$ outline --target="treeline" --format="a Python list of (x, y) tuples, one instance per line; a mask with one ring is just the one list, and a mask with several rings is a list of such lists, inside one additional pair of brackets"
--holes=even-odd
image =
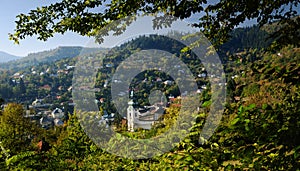
[(22, 70), (28, 67), (36, 66), (40, 64), (46, 64), (60, 60), (67, 58), (72, 58), (77, 56), (81, 54), (90, 53), (100, 51), (103, 49), (99, 48), (92, 48), (74, 47), (70, 46), (70, 47), (66, 46), (62, 46), (55, 49), (34, 53), (28, 54), (27, 56), (14, 61), (11, 61), (6, 63), (2, 63), (0, 64), (0, 68), (3, 69), (18, 72), (16, 71)]
[(221, 46), (220, 51), (224, 53), (229, 52), (232, 54), (246, 50), (252, 49), (256, 49), (260, 50), (263, 49), (267, 49), (271, 45), (274, 40), (275, 39), (270, 38), (270, 36), (269, 32), (265, 31), (265, 29), (261, 29), (259, 26), (255, 25), (254, 26), (242, 28), (238, 28), (234, 29), (230, 35), (231, 37), (229, 41), (225, 43)]

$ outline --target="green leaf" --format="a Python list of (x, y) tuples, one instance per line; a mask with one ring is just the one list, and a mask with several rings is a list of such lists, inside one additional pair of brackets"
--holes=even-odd
[(241, 105), (238, 109), (238, 114), (242, 114), (244, 111), (244, 107), (242, 106)]
[(250, 104), (250, 105), (246, 107), (246, 110), (250, 110), (256, 107), (256, 104), (252, 103), (254, 104)]
[(209, 101), (205, 101), (202, 105), (202, 107), (207, 107), (211, 105), (212, 101), (210, 99)]
[(235, 118), (231, 123), (231, 125), (235, 125), (240, 119), (241, 118)]
[(246, 119), (244, 120), (247, 125), (250, 121), (250, 119)]
[(245, 124), (245, 130), (248, 131), (250, 130), (248, 124)]
[(268, 104), (263, 104), (262, 107), (263, 110), (266, 110), (268, 106)]

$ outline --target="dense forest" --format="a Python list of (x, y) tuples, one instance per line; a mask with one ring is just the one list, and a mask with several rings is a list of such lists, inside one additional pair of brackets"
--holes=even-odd
[[(46, 130), (22, 116), (25, 111), (23, 105), (27, 105), (37, 98), (45, 98), (56, 107), (73, 98), (70, 89), (75, 66), (80, 56), (74, 55), (77, 51), (66, 52), (65, 59), (48, 62), (43, 61), (37, 65), (17, 67), (13, 72), (1, 70), (0, 96), (4, 99), (0, 103), (8, 103), (0, 114), (0, 145), (1, 149), (0, 162), (1, 170), (134, 170), (138, 168), (142, 170), (285, 170), (297, 170), (300, 166), (300, 141), (299, 136), (300, 120), (299, 116), (300, 110), (299, 78), (300, 72), (300, 48), (293, 46), (289, 46), (269, 52), (263, 51), (270, 46), (271, 41), (260, 41), (268, 37), (268, 33), (255, 26), (253, 27), (236, 29), (231, 33), (232, 39), (221, 47), (219, 51), (226, 73), (227, 85), (227, 99), (221, 123), (210, 139), (199, 138), (204, 124), (211, 107), (211, 88), (204, 68), (194, 55), (181, 52), (183, 45), (165, 37), (155, 36), (143, 36), (108, 51), (102, 64), (99, 68), (96, 78), (95, 89), (100, 90), (95, 92), (96, 99), (105, 99), (106, 103), (98, 103), (101, 116), (104, 110), (110, 113), (116, 112), (111, 102), (111, 96), (108, 92), (112, 82), (112, 76), (120, 63), (132, 54), (143, 49), (154, 49), (167, 50), (185, 62), (193, 73), (197, 83), (198, 88), (202, 90), (198, 97), (202, 103), (199, 110), (195, 114), (195, 122), (188, 135), (179, 143), (174, 144), (172, 150), (161, 155), (148, 159), (132, 159), (119, 157), (100, 148), (90, 138), (80, 125), (80, 111), (69, 112), (68, 117), (63, 126)], [(135, 77), (130, 86), (135, 90), (135, 98), (140, 106), (149, 105), (147, 99), (151, 90), (161, 90), (168, 96), (179, 97), (180, 93), (176, 84), (161, 84), (162, 81), (170, 80), (175, 81), (168, 75), (156, 70), (150, 70), (141, 73)], [(152, 129), (148, 130), (139, 129), (134, 132), (127, 132), (127, 128), (117, 120), (111, 126), (123, 136), (135, 139), (143, 139), (155, 137), (167, 131), (174, 123), (180, 109), (179, 101), (175, 101), (169, 105), (159, 123), (155, 124)], [(37, 144), (42, 137), (50, 144), (48, 149), (38, 151)], [(112, 147), (118, 144), (122, 139), (118, 137), (109, 142)], [(85, 57), (94, 59), (102, 56), (103, 51)], [(134, 150), (136, 146), (128, 146), (129, 150)], [(129, 145), (124, 142), (124, 146)]]

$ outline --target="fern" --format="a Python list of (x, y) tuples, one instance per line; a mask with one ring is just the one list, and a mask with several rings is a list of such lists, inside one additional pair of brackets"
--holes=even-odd
[(6, 160), (6, 164), (7, 166), (12, 165), (12, 164), (17, 162), (25, 158), (30, 157), (36, 154), (36, 152), (34, 151), (29, 151), (21, 153), (20, 153), (16, 155), (15, 155), (10, 158)]

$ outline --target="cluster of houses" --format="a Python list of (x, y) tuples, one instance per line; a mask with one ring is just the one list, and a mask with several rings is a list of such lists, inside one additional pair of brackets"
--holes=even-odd
[[(25, 86), (29, 84), (31, 80), (25, 79), (27, 78), (31, 79), (31, 76), (35, 75), (38, 76), (47, 75), (47, 78), (48, 76), (50, 81), (51, 79), (52, 78), (57, 77), (60, 75), (68, 75), (75, 67), (75, 66), (64, 64), (63, 69), (57, 68), (55, 69), (50, 67), (42, 71), (41, 69), (37, 69), (34, 67), (31, 68), (30, 71), (18, 72), (14, 73), (10, 78), (10, 84), (15, 85), (13, 84), (18, 84), (22, 82)], [(48, 93), (48, 96), (51, 96), (51, 101), (55, 100), (59, 100), (61, 98), (62, 92), (71, 92), (73, 87), (70, 85), (64, 84), (66, 85), (60, 85), (53, 87), (52, 84), (54, 83), (48, 83), (43, 82), (43, 84), (38, 85), (33, 82), (31, 83), (34, 84), (34, 89), (39, 90), (45, 95), (45, 93)], [(32, 93), (28, 96), (24, 96), (21, 98), (19, 98), (19, 102), (24, 102), (29, 103), (33, 100), (32, 97)], [(61, 91), (58, 93), (55, 91), (52, 91), (54, 87), (55, 88), (55, 90)], [(43, 97), (46, 99), (49, 99), (49, 97)]]
[[(26, 110), (25, 117), (30, 118), (34, 122), (40, 124), (42, 128), (48, 129), (52, 127), (58, 126), (62, 126), (67, 117), (67, 113), (70, 112), (65, 110), (62, 106), (65, 104), (71, 107), (67, 108), (73, 108), (75, 104), (70, 99), (60, 104), (58, 108), (54, 108), (52, 101), (61, 99), (61, 95), (55, 92), (50, 92), (46, 97), (42, 98), (38, 98), (32, 101), (31, 97), (21, 100), (21, 102), (30, 103), (32, 105), (25, 105), (24, 109)], [(22, 72), (17, 72), (11, 76), (11, 80), (17, 84), (22, 78), (23, 81), (26, 77), (34, 75), (42, 76), (47, 74), (49, 77), (57, 77), (62, 74), (69, 74), (71, 70), (75, 68), (75, 66), (64, 64), (63, 69), (58, 68), (54, 69), (50, 67), (42, 71), (37, 69), (34, 67), (31, 68), (30, 71)], [(51, 91), (52, 87), (48, 84), (46, 84), (36, 88), (42, 90)], [(64, 90), (70, 92), (72, 91), (72, 86), (67, 87), (59, 86), (58, 89), (60, 91)], [(49, 103), (44, 102), (48, 101)]]
[(57, 126), (63, 126), (67, 118), (67, 113), (65, 113), (64, 109), (58, 108), (54, 108), (53, 110), (49, 110), (51, 109), (53, 105), (49, 103), (44, 103), (43, 99), (37, 99), (33, 101), (31, 105), (27, 106), (26, 107), (25, 117), (30, 119), (33, 123), (34, 122), (38, 123), (41, 127), (47, 129)]
[[(42, 128), (48, 129), (55, 126), (62, 126), (67, 118), (67, 114), (65, 112), (63, 108), (55, 108), (51, 110), (52, 104), (44, 103), (42, 99), (35, 99), (31, 105), (27, 107), (26, 113), (25, 117), (27, 117), (34, 121), (38, 122)], [(135, 108), (132, 99), (128, 104), (126, 119), (128, 128), (128, 131), (134, 131), (135, 128), (151, 129), (152, 125), (161, 117), (163, 112), (158, 112), (158, 110), (162, 110), (163, 106), (159, 106), (157, 102), (157, 104), (146, 109), (144, 108)], [(57, 69), (56, 72), (49, 68), (42, 72), (38, 72), (33, 68), (31, 69), (31, 73), (25, 73), (28, 74), (41, 75), (48, 74), (54, 78), (60, 74), (68, 74), (70, 70), (76, 66), (65, 65), (65, 69)], [(109, 114), (105, 111), (103, 116), (101, 117), (100, 121), (107, 124), (111, 123), (114, 119), (114, 114)], [(197, 75), (199, 79), (200, 78), (205, 78), (209, 77), (212, 79), (218, 79), (218, 77), (214, 75), (208, 75), (204, 68), (201, 73)], [(173, 85), (175, 81), (169, 80), (163, 80), (158, 77), (156, 79), (151, 81), (160, 82), (166, 85)], [(24, 78), (25, 74), (16, 73), (13, 75), (13, 79)], [(207, 85), (202, 85), (197, 91), (196, 93), (202, 93), (203, 90), (207, 89)], [(44, 85), (40, 88), (49, 90), (52, 88), (48, 85)], [(108, 86), (108, 81), (106, 80), (103, 86), (104, 88)], [(121, 92), (117, 95), (123, 96), (128, 93)], [(80, 87), (80, 91), (81, 90), (89, 89), (89, 87)], [(115, 83), (120, 83), (120, 80), (116, 79), (112, 81)], [(108, 68), (114, 66), (111, 64), (107, 64), (106, 67)], [(67, 90), (72, 92), (72, 85)], [(74, 106), (74, 103), (70, 102), (68, 105)], [(170, 100), (175, 98), (173, 97), (169, 97)], [(233, 78), (237, 78), (236, 74)], [(31, 114), (33, 110), (35, 114)], [(180, 68), (180, 65), (175, 67)], [(146, 82), (146, 79), (141, 82)], [(183, 73), (185, 71), (179, 71)], [(185, 91), (182, 95), (184, 96)]]
[(28, 75), (38, 75), (43, 76), (41, 75), (49, 74), (51, 78), (52, 77), (56, 77), (60, 74), (69, 74), (70, 71), (76, 67), (74, 66), (65, 64), (63, 69), (51, 69), (50, 67), (48, 68), (44, 71), (38, 71), (34, 68), (36, 67), (32, 67), (29, 73), (25, 72), (24, 73), (18, 72), (14, 73), (12, 76), (12, 78), (17, 79), (23, 78)]
[(59, 108), (57, 108), (55, 109), (46, 115), (43, 115), (39, 120), (39, 122), (42, 127), (43, 128), (47, 129), (52, 127), (55, 126), (62, 126), (64, 123), (65, 117), (66, 119), (65, 114), (63, 110)]

